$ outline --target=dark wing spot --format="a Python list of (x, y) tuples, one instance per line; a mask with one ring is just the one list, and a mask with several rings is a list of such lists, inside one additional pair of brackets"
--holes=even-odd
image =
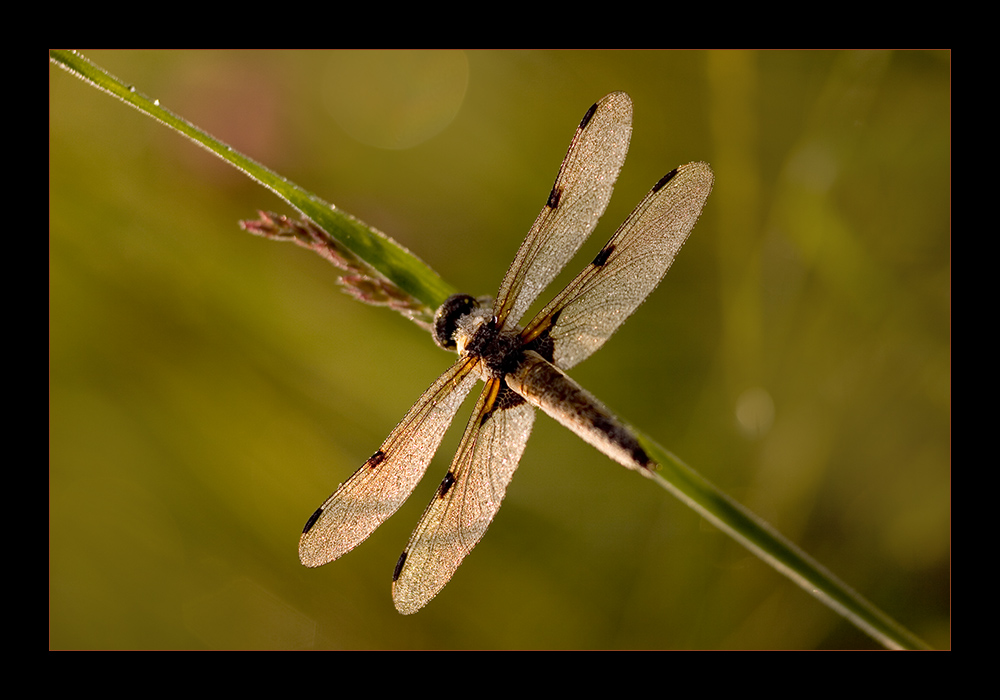
[(378, 450), (367, 460), (366, 465), (370, 468), (374, 468), (378, 466), (385, 460), (386, 456), (382, 450)]
[(398, 579), (407, 557), (407, 552), (403, 551), (400, 556), (396, 564), (393, 574), (392, 582), (396, 582)]
[(532, 350), (536, 352), (549, 362), (554, 362), (554, 350), (555, 344), (551, 336), (551, 329), (555, 324), (560, 310), (550, 318), (547, 326), (537, 337), (525, 346), (525, 350)]
[(313, 526), (317, 521), (323, 512), (323, 508), (321, 506), (312, 514), (305, 525), (303, 529), (303, 534), (306, 534)]
[(526, 402), (525, 399), (511, 389), (503, 382), (498, 392), (494, 405), (495, 409), (506, 410), (514, 408)]
[(486, 423), (493, 415), (497, 410), (506, 410), (514, 408), (526, 402), (525, 399), (509, 388), (505, 383), (501, 383), (498, 392), (491, 405), (483, 414), (480, 422), (480, 426)]
[(563, 311), (563, 308), (559, 308), (555, 312), (551, 314), (549, 322), (550, 327), (557, 325), (559, 318)]
[(581, 130), (585, 129), (595, 113), (598, 106), (596, 102), (589, 109), (581, 121), (579, 128)]
[(679, 169), (675, 168), (660, 179), (653, 188), (651, 192), (656, 192), (663, 188), (673, 177), (677, 175)]
[(480, 422), (480, 426), (484, 425), (492, 416), (493, 412), (497, 409), (495, 405), (493, 407), (484, 412), (481, 418)]
[(554, 186), (550, 193), (547, 203), (547, 205), (550, 209), (554, 209), (558, 207), (559, 202), (561, 198), (562, 188)]
[(598, 253), (592, 263), (596, 267), (603, 267), (612, 253), (615, 249), (614, 245), (609, 244)]
[(456, 479), (453, 473), (449, 470), (439, 486), (438, 493), (438, 498), (444, 498), (456, 482)]

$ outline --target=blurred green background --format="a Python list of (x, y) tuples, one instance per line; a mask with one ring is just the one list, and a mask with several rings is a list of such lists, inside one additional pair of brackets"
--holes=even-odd
[[(462, 291), (491, 295), (543, 203), (578, 121), (593, 102), (614, 89), (628, 91), (634, 102), (633, 143), (611, 204), (597, 232), (541, 301), (547, 300), (590, 259), (654, 182), (680, 162), (708, 160), (718, 180), (703, 217), (664, 282), (610, 342), (572, 374), (611, 407), (769, 522), (898, 621), (936, 647), (950, 647), (950, 52), (501, 52), (405, 53), (94, 51), (82, 53), (150, 97), (288, 178), (394, 237)], [(236, 226), (260, 209), (292, 214), (278, 198), (170, 130), (50, 64), (49, 406), (49, 643), (51, 648), (869, 648), (873, 642), (648, 481), (612, 462), (542, 415), (499, 516), (442, 594), (415, 617), (398, 616), (390, 600), (390, 578), (396, 559), (449, 462), (470, 409), (467, 402), (415, 496), (363, 545), (332, 565), (310, 571), (297, 562), (297, 539), (307, 516), (374, 450), (430, 382), (452, 361), (418, 327), (387, 310), (360, 305), (339, 291), (332, 266), (300, 248), (253, 237)]]

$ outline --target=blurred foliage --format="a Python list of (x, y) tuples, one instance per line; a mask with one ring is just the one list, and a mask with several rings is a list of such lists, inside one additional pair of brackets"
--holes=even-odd
[[(207, 131), (400, 241), (461, 290), (492, 294), (546, 196), (577, 122), (590, 104), (613, 89), (629, 91), (636, 108), (631, 152), (602, 225), (544, 302), (591, 257), (654, 182), (677, 163), (711, 161), (718, 180), (705, 214), (663, 284), (604, 349), (572, 372), (584, 386), (793, 540), (893, 617), (936, 647), (950, 647), (950, 52), (471, 52), (442, 57), (395, 53), (82, 51), (86, 56)], [(463, 411), (412, 501), (355, 552), (318, 571), (297, 564), (297, 537), (307, 516), (376, 446), (450, 360), (420, 329), (390, 311), (360, 305), (339, 291), (333, 269), (317, 256), (246, 234), (235, 223), (265, 209), (288, 213), (274, 196), (169, 130), (54, 67), (50, 67), (50, 431), (50, 647), (57, 648), (869, 648), (873, 642), (665, 494), (541, 416), (499, 517), (443, 593), (416, 617), (398, 616), (388, 595), (392, 567), (458, 443)]]

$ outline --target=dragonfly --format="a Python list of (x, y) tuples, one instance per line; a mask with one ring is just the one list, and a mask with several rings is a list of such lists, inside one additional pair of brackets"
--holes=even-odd
[(715, 182), (710, 165), (698, 161), (677, 167), (661, 178), (587, 267), (525, 326), (517, 325), (522, 316), (591, 234), (608, 203), (628, 149), (632, 127), (632, 102), (627, 94), (615, 91), (593, 105), (580, 122), (546, 202), (511, 264), (494, 298), (454, 294), (436, 311), (432, 333), (438, 346), (458, 353), (458, 360), (427, 389), (383, 443), (307, 520), (299, 544), (300, 561), (309, 568), (332, 562), (361, 543), (405, 502), (424, 474), (462, 402), (480, 379), (484, 384), (455, 456), (394, 569), (392, 590), (395, 607), (402, 614), (416, 613), (440, 592), (485, 533), (497, 513), (521, 457), (538, 408), (621, 465), (648, 475), (659, 466), (647, 453), (632, 429), (565, 373), (600, 348), (660, 282), (697, 221)]

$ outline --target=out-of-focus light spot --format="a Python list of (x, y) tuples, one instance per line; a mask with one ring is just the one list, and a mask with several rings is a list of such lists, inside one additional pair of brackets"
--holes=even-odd
[(793, 181), (802, 185), (815, 192), (826, 192), (833, 184), (837, 178), (839, 169), (836, 157), (832, 151), (823, 144), (814, 142), (802, 146), (791, 158), (788, 165), (789, 176)]
[(762, 437), (769, 431), (773, 423), (775, 410), (774, 403), (769, 393), (761, 388), (753, 388), (747, 390), (737, 399), (735, 413), (740, 430), (747, 438), (756, 439)]
[(464, 99), (468, 83), (469, 66), (466, 54), (461, 51), (338, 51), (330, 56), (324, 88), (325, 102), (334, 120), (352, 138), (367, 145), (388, 149), (407, 149), (420, 144), (441, 132), (456, 116)]

